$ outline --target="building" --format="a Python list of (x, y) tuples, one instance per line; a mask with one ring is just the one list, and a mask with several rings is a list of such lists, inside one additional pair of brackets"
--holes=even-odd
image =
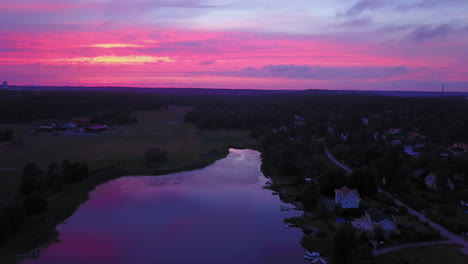
[(412, 146), (410, 145), (405, 145), (404, 148), (404, 152), (409, 155), (413, 157), (419, 157), (419, 152), (416, 152), (414, 151)]
[(375, 208), (372, 208), (365, 211), (365, 216), (367, 220), (371, 222), (374, 227), (378, 226), (387, 231), (391, 231), (395, 229), (397, 224), (395, 218), (391, 215), (386, 215), (381, 211), (380, 210)]
[(438, 179), (436, 173), (432, 172), (431, 172), (424, 178), (425, 184), (428, 189), (436, 190), (438, 187)]
[(86, 128), (86, 131), (95, 133), (99, 132), (103, 132), (108, 130), (109, 128), (108, 126), (104, 125), (96, 125), (94, 126), (90, 126)]
[(359, 193), (354, 189), (350, 189), (345, 186), (343, 188), (339, 189), (335, 189), (335, 202), (337, 205), (341, 205), (342, 208), (359, 208), (359, 204), (361, 199)]
[(369, 120), (367, 118), (363, 117), (362, 119), (361, 117), (361, 124), (364, 125), (368, 125), (369, 124)]
[(390, 128), (388, 132), (390, 133), (388, 134), (395, 135), (400, 134), (402, 131), (402, 129), (400, 128)]
[(79, 118), (74, 118), (70, 120), (70, 123), (72, 123), (79, 127), (86, 127), (90, 125), (91, 123), (91, 118), (83, 117)]
[(8, 89), (8, 82), (7, 81), (3, 81), (2, 88), (4, 89)]

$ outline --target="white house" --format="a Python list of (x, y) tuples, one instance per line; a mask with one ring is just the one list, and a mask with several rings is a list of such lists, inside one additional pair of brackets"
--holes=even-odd
[(345, 186), (343, 188), (339, 189), (335, 189), (335, 202), (337, 205), (341, 205), (342, 208), (359, 208), (359, 204), (361, 199), (359, 193), (354, 189), (350, 189)]
[(392, 216), (385, 215), (383, 212), (378, 209), (374, 208), (372, 208), (365, 211), (366, 215), (365, 216), (367, 220), (371, 222), (374, 226), (378, 226), (382, 228), (387, 231), (390, 231), (395, 229), (397, 224), (395, 218)]

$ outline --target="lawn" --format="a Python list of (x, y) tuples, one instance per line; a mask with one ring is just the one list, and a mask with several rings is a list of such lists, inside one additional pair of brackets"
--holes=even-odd
[(124, 167), (131, 174), (141, 173), (145, 174), (153, 172), (144, 169), (143, 156), (145, 151), (151, 147), (159, 147), (168, 150), (169, 161), (162, 165), (165, 170), (169, 171), (183, 164), (191, 164), (204, 161), (200, 154), (214, 148), (221, 149), (228, 145), (245, 145), (249, 137), (249, 132), (240, 130), (201, 132), (190, 123), (166, 124), (176, 120), (183, 120), (185, 114), (191, 109), (186, 107), (171, 107), (166, 111), (147, 111), (135, 113), (138, 119), (137, 123), (121, 126), (111, 131), (93, 136), (69, 135), (54, 136), (46, 134), (30, 135), (27, 131), (42, 122), (31, 124), (0, 125), (0, 127), (11, 127), (14, 131), (15, 137), (21, 144), (9, 144), (0, 146), (0, 174), (2, 178), (2, 184), (0, 188), (0, 196), (7, 196), (14, 193), (18, 188), (20, 175), (26, 163), (33, 162), (45, 169), (51, 161), (56, 161), (60, 162), (66, 159), (73, 161), (87, 161), (93, 170), (110, 165), (117, 164)]
[(434, 245), (436, 246), (424, 247), (420, 247), (404, 249), (390, 253), (381, 255), (373, 259), (372, 264), (418, 264), (422, 263), (431, 264), (464, 264), (468, 263), (468, 257), (459, 251), (456, 246), (452, 245)]

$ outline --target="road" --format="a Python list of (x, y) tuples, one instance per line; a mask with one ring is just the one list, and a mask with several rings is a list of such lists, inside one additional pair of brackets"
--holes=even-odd
[(392, 247), (387, 248), (377, 249), (372, 252), (373, 255), (379, 255), (384, 254), (403, 249), (408, 248), (416, 247), (429, 246), (443, 244), (453, 244), (453, 242), (451, 241), (430, 241), (428, 242), (422, 242), (418, 243), (404, 244)]
[(352, 172), (352, 170), (348, 167), (334, 158), (333, 156), (327, 148), (325, 148), (325, 151), (328, 158), (337, 165), (344, 169), (348, 174), (351, 174)]
[[(423, 214), (417, 211), (395, 198), (395, 197), (379, 188), (378, 191), (385, 194), (390, 197), (394, 199), (396, 204), (399, 206), (403, 206), (407, 208), (409, 213), (419, 218), (422, 223), (426, 222), (433, 228), (439, 231), (441, 236), (449, 238), (445, 241), (437, 241), (417, 243), (396, 246), (394, 247), (376, 250), (372, 253), (375, 255), (382, 254), (404, 248), (431, 245), (446, 243), (456, 244), (460, 246), (460, 249), (464, 254), (468, 255), (468, 241), (464, 239), (459, 235), (455, 234), (438, 224), (429, 219)], [(353, 173), (351, 169), (342, 163), (336, 160), (327, 148), (324, 149), (328, 158), (337, 165), (344, 169), (348, 174)]]
[(403, 206), (407, 208), (409, 213), (418, 217), (420, 221), (425, 222), (426, 222), (433, 228), (439, 231), (442, 237), (447, 237), (448, 239), (447, 243), (451, 243), (459, 245), (461, 247), (460, 249), (464, 254), (468, 255), (468, 241), (464, 240), (461, 236), (453, 233), (448, 230), (442, 226), (434, 222), (428, 218), (423, 214), (417, 211), (395, 198), (395, 197), (379, 188), (379, 192), (383, 193), (390, 197), (394, 199), (396, 204), (399, 206)]

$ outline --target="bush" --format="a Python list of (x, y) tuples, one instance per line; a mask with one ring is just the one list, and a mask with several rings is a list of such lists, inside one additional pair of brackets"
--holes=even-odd
[(24, 202), (24, 208), (27, 214), (30, 215), (35, 215), (43, 213), (47, 208), (48, 204), (45, 198), (42, 196), (38, 194), (34, 194), (27, 197)]
[(77, 162), (73, 163), (69, 163), (65, 165), (63, 165), (64, 167), (64, 177), (67, 182), (75, 182), (81, 180), (81, 179), (89, 176), (89, 171), (88, 164), (85, 162)]
[(37, 168), (35, 164), (30, 163), (26, 165), (23, 171), (23, 173), (20, 188), (20, 192), (24, 194), (29, 194), (33, 191), (34, 191), (37, 186), (37, 178), (39, 174), (39, 170)]
[(148, 163), (156, 163), (163, 162), (168, 160), (167, 153), (167, 151), (163, 149), (157, 148), (151, 148), (147, 150), (144, 155), (145, 161)]

